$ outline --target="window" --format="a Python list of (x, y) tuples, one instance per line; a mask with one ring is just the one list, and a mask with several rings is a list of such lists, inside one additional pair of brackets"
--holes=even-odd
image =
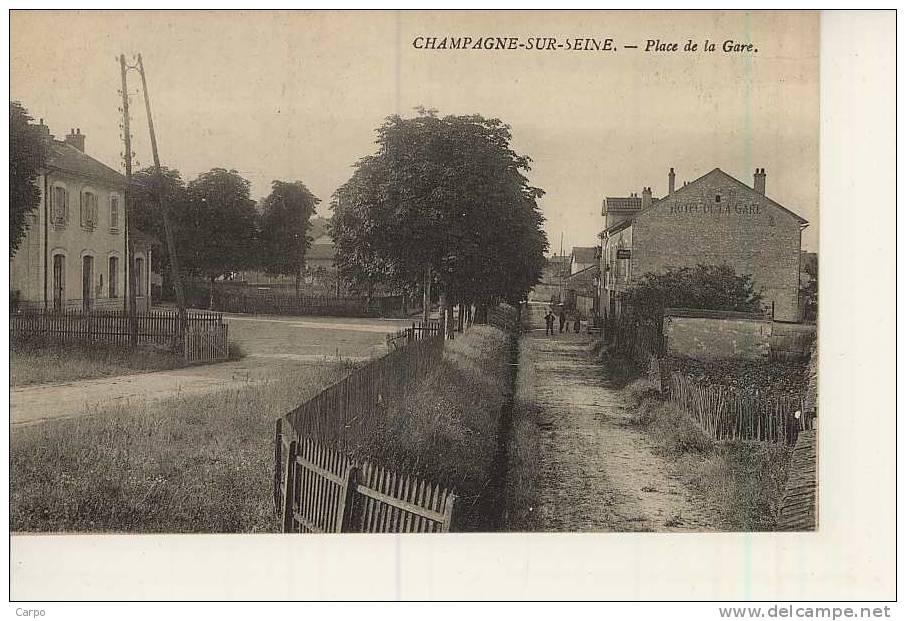
[(118, 229), (119, 223), (119, 205), (118, 196), (110, 196), (110, 229)]
[(80, 222), (82, 227), (89, 230), (96, 228), (98, 211), (97, 199), (97, 195), (89, 190), (81, 194), (81, 210)]
[(54, 186), (52, 193), (52, 207), (51, 220), (53, 225), (57, 228), (64, 228), (68, 222), (69, 218), (68, 199), (68, 194), (65, 188), (60, 186)]
[(117, 298), (118, 267), (118, 261), (117, 257), (110, 257), (109, 260), (108, 275), (109, 297), (112, 298)]
[(144, 285), (143, 281), (144, 273), (144, 259), (141, 257), (136, 257), (134, 263), (134, 270), (133, 279), (135, 287), (135, 293), (136, 297), (140, 297), (144, 296)]
[(715, 203), (720, 203), (721, 201), (721, 197), (718, 193), (716, 196), (715, 194)]

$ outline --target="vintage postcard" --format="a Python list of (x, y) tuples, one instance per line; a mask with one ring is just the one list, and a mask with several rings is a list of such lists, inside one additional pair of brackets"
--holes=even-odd
[(25, 552), (17, 565), (17, 542), (79, 541), (134, 540), (133, 535), (281, 534), (292, 546), (340, 533), (363, 545), (388, 532), (444, 543), (459, 533), (594, 533), (627, 538), (724, 533), (821, 533), (822, 414), (819, 410), (819, 266), (824, 250), (819, 244), (820, 15), (813, 11), (461, 11), (19, 11), (10, 14), (10, 412), (9, 505), (12, 583), (37, 598)]

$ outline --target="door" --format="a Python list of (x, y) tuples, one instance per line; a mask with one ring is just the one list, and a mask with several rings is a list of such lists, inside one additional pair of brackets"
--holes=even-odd
[(82, 281), (82, 289), (83, 311), (88, 311), (91, 309), (92, 301), (93, 266), (93, 257), (86, 256), (83, 258)]
[(65, 271), (65, 256), (58, 254), (53, 256), (53, 287), (52, 291), (53, 297), (53, 310), (58, 312), (64, 309), (64, 295), (65, 285), (64, 281)]

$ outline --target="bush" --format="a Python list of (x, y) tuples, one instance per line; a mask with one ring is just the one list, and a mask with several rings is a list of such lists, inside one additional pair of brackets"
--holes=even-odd
[(648, 272), (624, 292), (623, 303), (637, 320), (660, 321), (664, 309), (669, 307), (750, 312), (760, 312), (762, 308), (762, 295), (756, 290), (751, 275), (737, 275), (731, 266), (725, 263), (720, 265), (708, 265), (700, 264), (694, 267), (672, 268), (660, 273)]

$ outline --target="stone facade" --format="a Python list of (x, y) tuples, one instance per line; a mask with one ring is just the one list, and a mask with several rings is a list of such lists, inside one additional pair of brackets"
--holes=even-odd
[[(29, 226), (18, 252), (10, 260), (10, 290), (17, 292), (21, 306), (54, 310), (73, 309), (123, 309), (126, 281), (125, 194), (126, 181), (123, 176), (83, 153), (84, 134), (70, 134), (65, 142), (53, 140), (48, 131), (47, 138), (50, 149), (47, 168), (37, 181), (40, 193), (40, 204), (28, 217)], [(150, 306), (150, 279), (151, 255), (150, 244), (138, 244), (135, 254), (137, 267), (136, 283), (140, 290), (136, 300), (141, 310)]]
[(739, 359), (755, 360), (766, 359), (770, 356), (771, 348), (772, 322), (768, 320), (739, 318), (688, 317), (665, 316), (663, 330), (669, 355), (706, 360)]
[[(628, 221), (605, 230), (602, 267), (607, 275), (602, 303), (606, 309), (615, 307), (613, 300), (630, 281), (648, 272), (661, 272), (670, 268), (690, 267), (700, 264), (728, 264), (739, 274), (751, 274), (757, 288), (761, 291), (765, 308), (781, 321), (799, 321), (799, 284), (801, 232), (807, 222), (763, 194), (765, 181), (763, 172), (756, 173), (755, 190), (718, 169), (714, 170), (639, 211)], [(618, 249), (622, 244), (624, 260), (617, 259)]]

